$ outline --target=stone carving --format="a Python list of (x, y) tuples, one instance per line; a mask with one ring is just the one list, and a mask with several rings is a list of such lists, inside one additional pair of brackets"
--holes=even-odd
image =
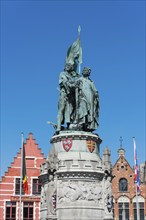
[(107, 199), (107, 200), (106, 204), (108, 212), (111, 212), (113, 207), (113, 195), (109, 196), (108, 194)]
[(47, 202), (46, 197), (46, 192), (47, 184), (44, 184), (41, 189), (41, 208), (46, 208), (47, 207), (47, 203), (45, 202)]
[(54, 215), (56, 211), (55, 209), (56, 205), (54, 203), (54, 198), (56, 194), (56, 183), (55, 183), (53, 175), (49, 175), (49, 182), (46, 188), (46, 193), (45, 191), (46, 195), (46, 199), (48, 207), (48, 215), (51, 214), (53, 214)]
[(86, 141), (88, 149), (91, 153), (95, 150), (96, 144), (96, 142), (92, 140), (88, 140)]
[(40, 181), (42, 182), (41, 195), (41, 218), (42, 220), (44, 215), (45, 216), (56, 215), (56, 195), (57, 191), (56, 180), (57, 182), (56, 175), (56, 170), (58, 169), (58, 165), (59, 159), (58, 161), (57, 155), (54, 150), (54, 148), (52, 148), (47, 158), (46, 163), (42, 164), (41, 167), (41, 174), (39, 177)]
[(66, 139), (62, 139), (62, 144), (65, 151), (68, 152), (72, 146), (72, 138), (64, 138)]
[(99, 186), (96, 182), (86, 182), (80, 181), (76, 182), (71, 181), (65, 182), (60, 181), (59, 185), (60, 185), (59, 191), (57, 197), (58, 195), (58, 202), (60, 203), (65, 202), (65, 203), (69, 202), (82, 201), (92, 201), (96, 203), (99, 203), (102, 198), (102, 194), (101, 190)]
[(48, 155), (46, 162), (47, 162), (48, 166), (48, 170), (53, 173), (58, 169), (58, 166), (59, 160), (57, 156), (57, 154), (54, 150), (53, 147), (52, 149)]
[(56, 206), (56, 181), (54, 180), (54, 176), (51, 174), (50, 174), (48, 179), (48, 183), (47, 181), (42, 187), (41, 194), (41, 208), (47, 208), (47, 211), (48, 215), (55, 215), (56, 209), (55, 210)]
[(107, 171), (105, 171), (105, 175), (103, 181), (103, 190), (104, 194), (103, 199), (104, 197), (105, 210), (105, 214), (109, 214), (110, 212), (112, 213), (113, 204), (113, 200), (112, 187), (112, 178), (111, 174)]
[(44, 175), (48, 173), (48, 163), (44, 162), (46, 163), (41, 164), (40, 169), (41, 175)]

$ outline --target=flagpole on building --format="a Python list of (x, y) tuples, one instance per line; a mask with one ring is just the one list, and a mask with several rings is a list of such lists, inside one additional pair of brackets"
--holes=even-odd
[(135, 181), (136, 191), (136, 208), (137, 220), (139, 220), (139, 211), (138, 196), (138, 192), (137, 188), (138, 190), (137, 183), (138, 185), (137, 181), (138, 175), (137, 177), (138, 173), (138, 169), (137, 171), (138, 167), (136, 166), (138, 166), (137, 162), (137, 158), (136, 145), (135, 137), (133, 137), (134, 151), (134, 171), (136, 179)]
[(22, 174), (23, 170), (23, 149), (24, 145), (23, 147), (24, 141), (24, 136), (22, 132), (21, 135), (21, 161), (20, 176), (20, 200), (19, 198), (20, 203), (19, 210), (19, 220), (23, 219), (21, 218), (22, 210), (22, 178), (23, 172)]

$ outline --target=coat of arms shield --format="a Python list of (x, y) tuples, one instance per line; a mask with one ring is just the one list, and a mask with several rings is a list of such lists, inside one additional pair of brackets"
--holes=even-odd
[(96, 144), (96, 142), (92, 140), (87, 140), (86, 143), (87, 141), (87, 146), (89, 151), (92, 153), (94, 151)]
[(66, 152), (68, 152), (72, 146), (72, 138), (65, 138), (67, 139), (63, 139), (62, 142), (63, 147)]

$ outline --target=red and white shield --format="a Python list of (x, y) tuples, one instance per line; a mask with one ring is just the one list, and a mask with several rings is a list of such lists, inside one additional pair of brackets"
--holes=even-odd
[(63, 139), (62, 142), (63, 147), (66, 152), (68, 152), (72, 146), (72, 138), (65, 138), (67, 139)]

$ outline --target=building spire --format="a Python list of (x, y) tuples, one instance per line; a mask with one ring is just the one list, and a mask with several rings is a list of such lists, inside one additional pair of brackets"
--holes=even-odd
[(121, 135), (119, 140), (120, 142), (120, 148), (124, 148), (122, 147), (122, 143), (123, 141), (122, 136)]
[(123, 140), (123, 139), (121, 135), (119, 140), (120, 142), (120, 148), (118, 149), (118, 153), (119, 157), (124, 156), (125, 156), (125, 151), (122, 144)]

